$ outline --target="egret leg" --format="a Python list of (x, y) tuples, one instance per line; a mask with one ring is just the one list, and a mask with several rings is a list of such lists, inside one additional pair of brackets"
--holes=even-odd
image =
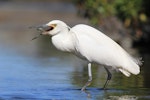
[(109, 70), (105, 67), (104, 67), (106, 71), (108, 76), (107, 75), (107, 79), (104, 85), (103, 89), (107, 89), (106, 88), (108, 84), (111, 79), (112, 75)]
[(86, 84), (82, 87), (81, 91), (83, 91), (87, 88), (86, 87), (90, 85), (92, 81), (92, 74), (91, 67), (91, 63), (89, 63), (88, 66), (88, 74), (89, 78)]

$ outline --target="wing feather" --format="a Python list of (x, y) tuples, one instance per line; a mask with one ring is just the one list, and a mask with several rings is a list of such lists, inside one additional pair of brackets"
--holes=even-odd
[[(115, 67), (113, 68), (119, 68), (120, 71), (127, 76), (131, 75), (128, 73), (137, 74), (141, 71), (140, 70), (139, 66), (136, 60), (132, 57), (123, 49), (115, 42), (110, 38), (101, 32), (94, 28), (86, 25), (80, 24), (75, 26), (71, 29), (72, 31), (75, 35), (75, 39), (77, 40), (75, 44), (75, 47), (78, 54), (81, 55), (89, 61), (91, 62), (95, 62), (99, 64)], [(138, 62), (140, 62), (139, 60)]]

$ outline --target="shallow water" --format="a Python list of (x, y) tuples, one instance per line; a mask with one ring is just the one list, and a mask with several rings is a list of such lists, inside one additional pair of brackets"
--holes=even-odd
[[(150, 57), (149, 53), (145, 53), (139, 54), (137, 51), (136, 54), (143, 57), (144, 63), (141, 69), (141, 73), (136, 76), (132, 75), (132, 76), (128, 78), (124, 76), (120, 73), (112, 70), (113, 77), (108, 86), (108, 90), (103, 90), (102, 88), (106, 80), (106, 73), (102, 66), (92, 65), (93, 78), (93, 83), (89, 86), (85, 92), (80, 91), (81, 87), (84, 85), (88, 78), (87, 71), (86, 62), (80, 60), (74, 56), (67, 53), (63, 53), (57, 50), (51, 45), (50, 41), (50, 37), (43, 36), (36, 40), (30, 41), (36, 34), (34, 30), (27, 29), (28, 27), (34, 25), (38, 25), (46, 22), (50, 20), (48, 16), (52, 19), (57, 18), (61, 19), (72, 25), (79, 23), (87, 23), (87, 21), (76, 16), (76, 10), (74, 6), (70, 3), (62, 3), (58, 2), (46, 3), (30, 3), (16, 2), (18, 3), (10, 2), (2, 2), (0, 8), (0, 46), (0, 100), (19, 100), (21, 99), (26, 100), (35, 99), (39, 100), (43, 99), (54, 100), (101, 100), (123, 100), (121, 99), (130, 100), (150, 100), (150, 74), (149, 69), (150, 61), (149, 63)], [(56, 8), (54, 7), (58, 4), (61, 9)], [(73, 22), (71, 18), (75, 18)], [(42, 17), (38, 16), (42, 14)], [(62, 15), (62, 11), (64, 12)]]

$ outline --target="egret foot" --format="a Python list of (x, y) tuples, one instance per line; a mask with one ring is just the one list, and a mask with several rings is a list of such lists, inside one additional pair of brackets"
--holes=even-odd
[(86, 87), (90, 85), (92, 82), (92, 77), (89, 77), (89, 79), (86, 83), (82, 88), (81, 91), (85, 91)]
[(88, 72), (89, 78), (86, 84), (82, 87), (81, 91), (85, 91), (86, 87), (90, 85), (92, 82), (92, 74), (91, 67), (91, 63), (89, 63), (88, 66)]

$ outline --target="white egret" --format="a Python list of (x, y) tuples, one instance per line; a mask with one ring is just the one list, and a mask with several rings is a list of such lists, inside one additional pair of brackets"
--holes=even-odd
[[(89, 78), (86, 84), (82, 87), (82, 91), (86, 89), (87, 85), (88, 87), (92, 81), (92, 74), (91, 67), (91, 63), (95, 63), (103, 65), (107, 73), (108, 74), (107, 79), (104, 85), (104, 89), (105, 89), (112, 75), (108, 69), (109, 67), (113, 67), (114, 69), (118, 70), (128, 77), (132, 74), (136, 75), (140, 73), (140, 69), (139, 65), (141, 64), (141, 61), (132, 57), (122, 48), (114, 41), (110, 38), (101, 32), (94, 28), (90, 26), (82, 24), (77, 25), (71, 28), (66, 24), (62, 21), (58, 20), (53, 20), (46, 24), (41, 26), (37, 27), (37, 30), (41, 31), (41, 34), (44, 35), (49, 35), (51, 36), (53, 45), (59, 50), (72, 53), (79, 57), (88, 61), (88, 72)], [(38, 37), (33, 38), (34, 39)]]

